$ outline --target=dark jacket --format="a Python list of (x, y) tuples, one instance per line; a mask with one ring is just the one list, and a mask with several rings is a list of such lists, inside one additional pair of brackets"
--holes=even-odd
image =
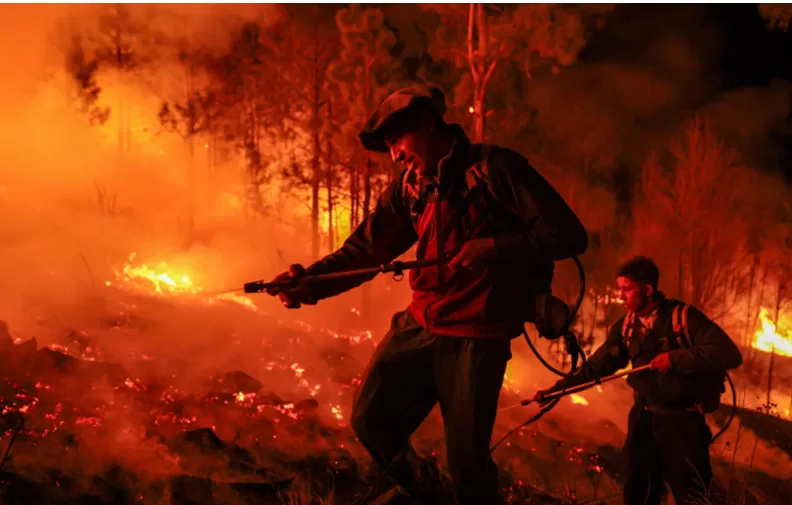
[[(532, 293), (549, 292), (553, 273), (553, 262), (581, 254), (587, 249), (587, 234), (582, 224), (551, 185), (519, 153), (492, 145), (471, 145), (460, 126), (449, 125), (455, 140), (452, 151), (438, 164), (438, 184), (419, 179), (406, 169), (381, 195), (371, 213), (355, 230), (340, 249), (307, 268), (309, 274), (373, 267), (392, 261), (416, 244), (416, 259), (433, 259), (458, 249), (466, 240), (494, 236), (498, 261), (483, 271), (451, 271), (447, 268), (430, 267), (410, 271), (410, 284), (414, 294), (409, 310), (422, 326), (437, 334), (450, 336), (512, 338), (522, 332), (525, 316), (506, 304), (529, 304)], [(320, 299), (339, 294), (373, 278), (374, 273), (316, 285), (315, 296)], [(479, 185), (471, 185), (468, 176), (478, 174)]]
[(661, 296), (657, 318), (652, 328), (644, 338), (633, 336), (627, 344), (622, 333), (626, 316), (619, 319), (611, 328), (603, 345), (598, 348), (577, 375), (560, 380), (554, 385), (553, 390), (559, 390), (613, 374), (631, 363), (633, 368), (649, 364), (659, 353), (668, 352), (673, 368), (667, 374), (652, 370), (637, 373), (628, 377), (628, 384), (635, 390), (636, 395), (646, 399), (648, 403), (663, 407), (691, 407), (715, 396), (719, 397), (723, 386), (723, 372), (736, 368), (742, 364), (742, 356), (738, 348), (727, 334), (715, 323), (694, 307), (688, 307), (687, 324), (692, 346), (688, 347), (676, 338), (671, 318), (674, 307), (682, 302)]

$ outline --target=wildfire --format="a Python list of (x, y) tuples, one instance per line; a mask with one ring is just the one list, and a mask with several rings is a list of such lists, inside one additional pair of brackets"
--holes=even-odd
[(119, 280), (129, 283), (138, 284), (140, 280), (150, 282), (157, 293), (173, 292), (196, 293), (201, 291), (194, 287), (192, 282), (189, 276), (184, 274), (179, 275), (167, 271), (168, 267), (165, 262), (161, 262), (156, 269), (152, 269), (146, 263), (136, 267), (131, 264), (135, 259), (136, 253), (132, 252), (124, 265)]
[(788, 356), (792, 356), (792, 334), (786, 331), (781, 334), (777, 331), (776, 325), (768, 316), (768, 309), (761, 308), (760, 313), (761, 329), (757, 330), (752, 343), (753, 348), (766, 352), (774, 352), (781, 355)]
[[(176, 272), (164, 261), (159, 263), (154, 269), (145, 264), (135, 266), (133, 263), (137, 254), (133, 252), (129, 256), (121, 270), (116, 272), (117, 283), (125, 287), (129, 286), (137, 289), (148, 290), (153, 288), (154, 292), (161, 295), (168, 294), (201, 295), (204, 289), (194, 284), (190, 276), (184, 272)], [(240, 305), (252, 311), (257, 312), (258, 308), (250, 298), (233, 293), (224, 293), (219, 295), (209, 296), (203, 295), (201, 299), (204, 303), (212, 304), (218, 301), (229, 301)], [(110, 280), (104, 283), (109, 286), (114, 285)]]

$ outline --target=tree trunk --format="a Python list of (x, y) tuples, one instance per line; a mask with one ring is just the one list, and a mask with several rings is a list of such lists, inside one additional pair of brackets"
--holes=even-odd
[(497, 57), (490, 55), (488, 49), (489, 35), (487, 15), (482, 4), (470, 4), (468, 26), (468, 62), (473, 83), (473, 107), (475, 140), (482, 143), (486, 138), (486, 118), (487, 114), (485, 101), (487, 85), (497, 65)]
[(758, 301), (753, 316), (753, 326), (752, 324), (753, 331), (751, 335), (751, 340), (748, 349), (749, 357), (746, 361), (752, 364), (755, 358), (756, 351), (753, 345), (754, 334), (758, 323), (758, 319), (764, 302), (768, 272), (768, 268), (766, 266), (763, 270), (762, 279), (760, 283), (760, 291)]
[(311, 227), (312, 259), (316, 261), (319, 257), (320, 237), (319, 228), (320, 206), (320, 189), (322, 178), (320, 163), (320, 152), (321, 148), (320, 129), (321, 122), (320, 117), (320, 102), (321, 96), (318, 55), (319, 55), (318, 36), (315, 40), (316, 45), (314, 55), (314, 83), (311, 126), (312, 130), (312, 175), (311, 188), (312, 192), (311, 207)]
[[(334, 153), (333, 152), (332, 137), (328, 136), (326, 147), (326, 155), (325, 174), (327, 194), (328, 230), (328, 242), (329, 252), (335, 251), (335, 235), (336, 235), (334, 219), (334, 186), (335, 166), (333, 160)], [(328, 125), (332, 117), (332, 103), (328, 96), (327, 115)]]
[[(774, 323), (777, 334), (778, 332), (778, 325), (783, 296), (784, 275), (780, 272), (777, 284), (777, 293), (775, 306)], [(773, 370), (775, 358), (775, 346), (774, 343), (771, 352), (770, 361), (768, 370), (767, 401), (767, 407), (769, 408), (771, 401)]]
[(748, 297), (748, 302), (743, 341), (743, 346), (750, 346), (753, 332), (753, 328), (751, 324), (752, 318), (752, 307), (756, 276), (756, 272), (759, 261), (759, 255), (755, 254), (751, 267), (749, 276)]
[(328, 229), (328, 248), (331, 253), (335, 250), (335, 236), (334, 213), (333, 198), (334, 198), (332, 177), (328, 176), (326, 180), (327, 194)]
[(595, 340), (595, 330), (597, 326), (597, 320), (599, 305), (599, 295), (595, 293), (595, 300), (593, 310), (593, 318), (589, 337), (589, 341), (593, 344)]
[(188, 207), (187, 212), (188, 216), (187, 231), (188, 243), (191, 243), (195, 232), (195, 190), (194, 173), (195, 141), (194, 134), (188, 134), (187, 140), (188, 148), (188, 165), (187, 169), (188, 189)]
[(349, 187), (350, 192), (349, 199), (350, 208), (349, 223), (350, 231), (355, 229), (357, 225), (358, 197), (358, 171), (357, 166), (354, 162), (350, 164), (349, 169), (350, 178)]
[(372, 161), (370, 155), (367, 150), (364, 162), (363, 189), (363, 206), (362, 211), (363, 219), (367, 218), (370, 211), (372, 192), (372, 186), (371, 182), (372, 174)]
[[(364, 220), (369, 216), (371, 197), (371, 167), (372, 161), (369, 153), (367, 150), (364, 158), (363, 187), (362, 217)], [(361, 303), (360, 314), (368, 321), (371, 315), (371, 283), (367, 281), (361, 288)]]
[(187, 230), (188, 244), (191, 244), (195, 233), (195, 174), (194, 170), (195, 160), (195, 137), (197, 133), (197, 123), (196, 110), (193, 104), (194, 97), (194, 78), (192, 65), (190, 61), (187, 64), (187, 75), (186, 104), (188, 113), (186, 118), (187, 122), (186, 134), (186, 138), (188, 145), (188, 164), (187, 169), (188, 191), (188, 217)]
[[(118, 149), (120, 157), (123, 158), (124, 148), (124, 121), (125, 113), (124, 108), (123, 83), (119, 81), (118, 125)], [(115, 52), (118, 76), (116, 77), (122, 82), (123, 64), (123, 58), (121, 41), (120, 26), (116, 31), (114, 39), (115, 47)]]

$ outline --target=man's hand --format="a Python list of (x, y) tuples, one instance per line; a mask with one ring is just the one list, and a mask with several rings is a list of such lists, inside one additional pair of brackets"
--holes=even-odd
[(484, 266), (490, 261), (495, 258), (495, 244), (493, 238), (478, 238), (466, 242), (455, 256), (449, 261), (448, 266), (451, 270), (456, 270), (460, 268), (473, 269)]
[(547, 388), (549, 389), (541, 390), (537, 391), (531, 399), (532, 402), (537, 403), (540, 407), (544, 407), (553, 400), (545, 398), (548, 394), (556, 391), (556, 388)]
[(273, 296), (277, 295), (285, 307), (292, 309), (300, 308), (302, 304), (310, 305), (314, 305), (316, 302), (310, 290), (310, 283), (304, 281), (305, 269), (301, 264), (295, 264), (290, 266), (288, 271), (281, 274), (275, 277), (272, 282), (281, 283), (287, 282), (289, 283), (286, 287), (276, 286), (268, 289), (267, 293)]
[(658, 354), (651, 362), (652, 369), (657, 370), (661, 372), (666, 372), (672, 369), (672, 365), (668, 351), (663, 353)]

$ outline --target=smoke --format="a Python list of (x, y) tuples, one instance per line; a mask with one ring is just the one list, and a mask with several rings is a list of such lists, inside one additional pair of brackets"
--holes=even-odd
[[(651, 150), (663, 150), (669, 141), (695, 113), (709, 114), (717, 133), (759, 171), (777, 171), (780, 167), (780, 146), (771, 140), (773, 134), (784, 130), (784, 123), (790, 111), (790, 91), (788, 82), (777, 81), (765, 86), (733, 86), (734, 77), (725, 74), (727, 66), (750, 65), (727, 54), (729, 33), (699, 6), (671, 9), (665, 7), (619, 6), (603, 31), (595, 36), (580, 62), (558, 73), (533, 80), (527, 99), (537, 109), (538, 133), (545, 141), (558, 144), (555, 157), (575, 168), (588, 160), (604, 166), (608, 171), (624, 163), (636, 172)], [(752, 47), (745, 51), (760, 51), (768, 48)], [(739, 58), (751, 58), (745, 52)], [(753, 77), (739, 76), (747, 81)]]
[[(11, 69), (0, 86), (5, 121), (0, 126), (0, 208), (0, 252), (0, 319), (8, 322), (14, 339), (36, 338), (39, 348), (57, 345), (80, 357), (86, 346), (94, 350), (90, 358), (120, 365), (133, 379), (178, 389), (183, 395), (208, 394), (212, 377), (238, 370), (264, 382), (260, 393), (296, 403), (316, 394), (321, 402), (316, 426), (348, 415), (350, 399), (340, 381), (348, 381), (361, 372), (373, 349), (364, 329), (380, 336), (386, 328), (390, 312), (406, 306), (407, 290), (383, 278), (374, 283), (371, 320), (360, 317), (361, 290), (291, 313), (265, 294), (251, 298), (259, 312), (203, 295), (155, 293), (153, 285), (142, 281), (134, 288), (120, 276), (125, 265), (143, 266), (178, 280), (188, 276), (193, 287), (208, 291), (240, 287), (246, 281), (271, 278), (292, 263), (309, 261), (308, 212), (302, 197), (291, 198), (272, 188), (272, 214), (267, 217), (246, 215), (241, 199), (243, 160), (222, 154), (210, 172), (207, 143), (198, 142), (199, 155), (191, 160), (182, 139), (161, 129), (156, 118), (163, 99), (174, 97), (173, 88), (151, 86), (178, 81), (173, 64), (156, 67), (166, 78), (153, 80), (145, 67), (123, 76), (102, 67), (95, 78), (101, 91), (97, 105), (111, 110), (107, 123), (92, 125), (80, 110), (75, 80), (64, 70), (74, 26), (79, 27), (88, 50), (100, 6), (53, 7), (1, 7), (2, 66)], [(80, 450), (73, 452), (71, 468), (100, 473), (111, 464), (152, 473), (172, 471), (171, 449), (153, 441), (145, 431), (147, 411), (110, 386), (91, 386), (88, 380), (76, 378), (68, 396), (104, 405), (100, 426), (86, 425), (78, 435)], [(170, 14), (187, 17), (195, 38), (221, 52), (236, 22), (275, 19), (270, 7), (175, 7)], [(195, 427), (213, 427), (224, 441), (260, 432), (249, 418), (238, 418), (219, 407), (195, 416)], [(327, 453), (331, 441), (317, 435), (312, 442), (298, 432), (295, 439), (283, 436), (267, 445), (274, 451)], [(188, 234), (189, 168), (193, 168), (195, 230)], [(364, 340), (344, 353), (344, 333)], [(19, 465), (34, 464), (47, 454), (38, 450), (33, 461), (16, 458)], [(343, 368), (330, 360), (348, 354)], [(262, 149), (279, 152), (273, 144)], [(85, 342), (75, 348), (74, 338)]]
[[(387, 329), (389, 314), (406, 306), (409, 289), (383, 277), (373, 284), (372, 318), (360, 318), (361, 290), (291, 313), (265, 295), (253, 299), (260, 312), (253, 313), (228, 301), (209, 304), (205, 298), (137, 292), (118, 284), (117, 275), (127, 261), (167, 272), (187, 276), (206, 291), (240, 287), (245, 281), (271, 277), (293, 263), (308, 260), (307, 211), (303, 203), (273, 194), (274, 212), (270, 219), (252, 218), (242, 213), (240, 161), (229, 155), (210, 177), (205, 144), (198, 143), (199, 156), (190, 161), (183, 140), (162, 130), (156, 116), (162, 101), (175, 95), (180, 78), (176, 64), (158, 66), (159, 77), (142, 70), (127, 77), (102, 69), (96, 78), (101, 90), (98, 105), (112, 110), (105, 125), (91, 125), (77, 104), (75, 81), (64, 69), (73, 27), (78, 27), (89, 45), (102, 6), (0, 6), (0, 68), (4, 69), (0, 98), (4, 121), (0, 129), (0, 214), (8, 217), (0, 221), (0, 318), (9, 322), (14, 338), (37, 338), (40, 346), (64, 342), (67, 331), (84, 332), (106, 361), (122, 364), (132, 377), (169, 384), (185, 392), (205, 391), (208, 376), (237, 369), (265, 382), (262, 392), (300, 401), (321, 383), (322, 416), (337, 406), (347, 420), (350, 396), (339, 380), (360, 374), (370, 356), (373, 344)], [(692, 92), (708, 67), (685, 39), (671, 37), (650, 51), (649, 69), (618, 62), (589, 62), (537, 83), (530, 94), (538, 110), (540, 126), (574, 164), (589, 161), (601, 170), (623, 161), (638, 163), (656, 133), (671, 129), (667, 120), (682, 114), (703, 92)], [(159, 472), (173, 471), (170, 451), (146, 437), (138, 413), (123, 411), (121, 393), (99, 385), (91, 397), (119, 407), (106, 412), (101, 431), (86, 426), (80, 455), (98, 471), (114, 462)], [(251, 19), (264, 23), (277, 19), (277, 6), (196, 5), (129, 7), (136, 17), (172, 27), (171, 35), (196, 39), (213, 50), (223, 51), (233, 27)], [(747, 115), (755, 119), (740, 123), (735, 139), (759, 139), (778, 122), (777, 110), (789, 105), (780, 86), (769, 95), (763, 90), (719, 96), (713, 107), (712, 116)], [(595, 443), (613, 443), (623, 431), (630, 399), (622, 383), (584, 393), (588, 407), (565, 401), (555, 414), (579, 420), (581, 411), (598, 420)], [(612, 226), (617, 209), (613, 197), (600, 187), (594, 190), (578, 180), (567, 188), (574, 207), (592, 229)], [(555, 381), (516, 340), (509, 374), (523, 397)], [(196, 421), (199, 426), (215, 426), (225, 441), (263, 428), (246, 419), (229, 422), (219, 410)], [(196, 234), (187, 238), (189, 164), (196, 175)], [(587, 427), (577, 423), (543, 426), (551, 436), (566, 437), (582, 433)], [(293, 455), (296, 437), (268, 442)], [(499, 430), (521, 419), (522, 412), (500, 415)], [(349, 344), (340, 329), (364, 340), (360, 345)], [(311, 443), (326, 450), (330, 440), (317, 435)], [(123, 150), (119, 149), (119, 128), (127, 124)], [(336, 357), (344, 366), (328, 364)]]

